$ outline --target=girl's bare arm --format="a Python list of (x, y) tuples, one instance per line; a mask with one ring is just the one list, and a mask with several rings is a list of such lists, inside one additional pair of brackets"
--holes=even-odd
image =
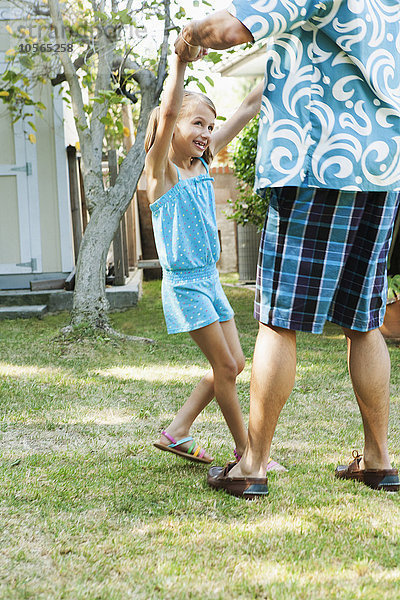
[(229, 119), (218, 129), (213, 133), (210, 146), (211, 152), (215, 155), (233, 139), (253, 117), (257, 115), (260, 110), (263, 90), (263, 82), (260, 82), (248, 95), (230, 119)]
[(169, 150), (176, 121), (182, 104), (184, 85), (184, 78), (186, 63), (182, 62), (177, 56), (173, 60), (173, 65), (167, 83), (160, 106), (160, 115), (154, 142), (146, 157), (146, 172), (149, 177), (156, 178), (162, 176), (165, 171), (167, 163)]

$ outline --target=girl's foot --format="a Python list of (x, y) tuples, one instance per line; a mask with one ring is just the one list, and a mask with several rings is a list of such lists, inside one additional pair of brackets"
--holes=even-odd
[(212, 462), (213, 458), (207, 453), (205, 449), (199, 446), (190, 435), (173, 435), (169, 432), (163, 430), (159, 442), (153, 445), (159, 449), (168, 451), (195, 462), (199, 462), (208, 464)]
[(279, 463), (275, 461), (270, 457), (266, 469), (267, 473), (272, 471), (279, 472), (287, 472), (287, 470), (284, 466)]
[[(276, 461), (275, 461), (270, 457), (267, 464), (266, 471), (269, 472), (273, 471), (278, 472), (287, 472), (287, 469), (282, 465)], [(241, 456), (242, 456), (240, 452), (238, 452), (237, 448), (234, 448), (234, 454), (237, 464), (241, 460)]]

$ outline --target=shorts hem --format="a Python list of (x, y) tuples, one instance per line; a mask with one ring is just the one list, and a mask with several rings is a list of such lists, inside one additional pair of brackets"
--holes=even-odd
[(323, 323), (316, 322), (308, 323), (303, 322), (298, 324), (291, 319), (285, 319), (274, 317), (273, 318), (265, 317), (261, 313), (254, 311), (254, 318), (258, 321), (263, 324), (306, 333), (321, 334), (323, 333), (324, 326), (327, 321), (350, 330), (365, 332), (380, 328), (383, 323), (383, 319), (376, 319), (367, 325), (358, 323), (357, 322), (349, 324), (334, 318), (327, 316)]
[(216, 322), (223, 322), (228, 321), (232, 319), (234, 315), (233, 312), (232, 316), (226, 319), (217, 318), (213, 318), (204, 322), (195, 324), (185, 327), (172, 329), (172, 330), (167, 327), (168, 334), (187, 333), (200, 329), (209, 325)]
[(351, 323), (350, 325), (338, 319), (327, 317), (327, 320), (341, 327), (351, 330), (363, 332), (367, 332), (376, 329), (380, 328), (383, 324), (383, 319), (376, 319), (371, 322), (367, 324)]
[(275, 317), (271, 318), (265, 317), (260, 313), (254, 312), (254, 318), (261, 323), (267, 325), (278, 327), (285, 329), (297, 331), (301, 331), (307, 333), (322, 334), (323, 332), (324, 323), (322, 324), (313, 322), (311, 323), (297, 323), (290, 319), (284, 319)]

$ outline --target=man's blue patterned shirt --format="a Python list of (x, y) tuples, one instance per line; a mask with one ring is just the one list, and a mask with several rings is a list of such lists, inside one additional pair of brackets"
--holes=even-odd
[(268, 37), (265, 85), (261, 111), (255, 187), (259, 190), (269, 187), (292, 186), (322, 187), (346, 190), (400, 190), (400, 0), (234, 0), (227, 10), (242, 22), (251, 33), (255, 41)]

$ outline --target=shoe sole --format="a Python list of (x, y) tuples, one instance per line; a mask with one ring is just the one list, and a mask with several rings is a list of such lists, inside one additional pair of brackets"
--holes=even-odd
[(169, 448), (168, 447), (158, 443), (154, 443), (153, 445), (158, 449), (164, 451), (166, 451), (190, 461), (203, 464), (207, 464), (208, 465), (212, 463), (214, 459), (209, 460), (201, 458), (196, 457), (191, 455), (186, 452), (181, 451)]
[(381, 481), (375, 481), (369, 476), (368, 472), (363, 476), (351, 476), (344, 474), (343, 475), (339, 473), (335, 473), (335, 477), (340, 480), (355, 481), (363, 484), (370, 488), (378, 491), (395, 492), (400, 491), (400, 484), (399, 479), (397, 475), (388, 475), (384, 477)]
[(234, 489), (230, 489), (227, 487), (222, 486), (215, 482), (208, 481), (208, 485), (212, 488), (218, 491), (222, 490), (231, 495), (236, 497), (240, 497), (248, 500), (252, 500), (258, 498), (267, 496), (270, 493), (266, 484), (251, 484), (246, 490)]

